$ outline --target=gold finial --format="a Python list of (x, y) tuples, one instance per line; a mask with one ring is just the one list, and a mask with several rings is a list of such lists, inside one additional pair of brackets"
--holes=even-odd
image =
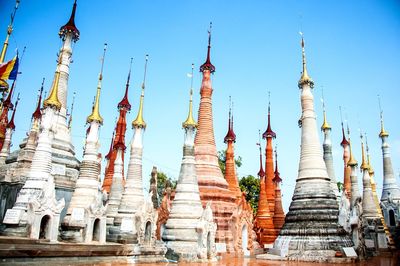
[(364, 145), (363, 141), (363, 137), (360, 131), (361, 146), (362, 150), (362, 162), (361, 167), (360, 165), (361, 170), (369, 170), (369, 166), (366, 160), (365, 156)]
[(386, 132), (384, 128), (383, 111), (381, 105), (380, 97), (378, 94), (378, 100), (379, 104), (380, 114), (381, 130), (379, 136), (379, 137), (383, 138), (381, 137), (388, 137), (389, 135), (387, 131)]
[(16, 13), (17, 10), (20, 2), (19, 0), (16, 0), (16, 5), (15, 5), (13, 13), (11, 15), (11, 20), (9, 26), (8, 24), (7, 33), (6, 39), (3, 45), (3, 47), (0, 54), (0, 63), (3, 63), (4, 61), (8, 46), (9, 42), (9, 38), (12, 33), (13, 29), (13, 23)]
[(61, 63), (61, 59), (59, 56), (57, 68), (55, 74), (53, 85), (51, 88), (51, 90), (48, 97), (47, 98), (43, 103), (43, 107), (45, 108), (49, 107), (54, 108), (58, 111), (61, 109), (62, 105), (58, 98), (58, 91), (60, 75), (60, 71), (59, 68)]
[(313, 79), (312, 81), (311, 77), (308, 74), (306, 66), (306, 65), (305, 47), (303, 34), (304, 33), (300, 32), (301, 37), (302, 55), (302, 66), (303, 64), (302, 70), (302, 74), (300, 79), (298, 83), (299, 88), (303, 88), (301, 87), (305, 84), (308, 84), (312, 89), (314, 85)]
[(351, 142), (350, 135), (350, 131), (348, 123), (347, 124), (347, 129), (348, 137), (349, 147), (350, 155), (349, 160), (347, 164), (347, 165), (351, 167), (359, 165), (358, 164), (358, 163), (356, 159), (355, 159), (353, 155)]
[(197, 124), (193, 117), (193, 113), (192, 109), (193, 109), (192, 105), (193, 99), (192, 101), (193, 89), (193, 76), (194, 64), (192, 64), (192, 68), (190, 76), (191, 80), (190, 94), (189, 111), (187, 119), (182, 123), (182, 127), (185, 128), (196, 128), (197, 126)]
[(322, 96), (321, 100), (323, 105), (323, 123), (321, 127), (321, 129), (322, 131), (331, 129), (331, 128), (327, 121), (326, 115), (325, 102), (324, 98), (323, 87), (321, 88), (322, 90)]
[(100, 114), (99, 111), (100, 97), (102, 78), (102, 76), (104, 64), (105, 55), (107, 48), (107, 43), (104, 44), (103, 56), (101, 59), (101, 71), (100, 71), (98, 83), (96, 96), (94, 105), (92, 111), (92, 112), (87, 118), (87, 123), (92, 123), (90, 122), (96, 121), (100, 124), (102, 125), (103, 123), (103, 119)]
[(367, 139), (367, 134), (365, 134), (366, 146), (367, 157), (368, 171), (370, 175), (370, 176), (374, 175), (374, 170), (371, 164), (370, 158), (369, 147)]
[(148, 56), (147, 54), (145, 58), (144, 76), (142, 86), (142, 90), (140, 100), (139, 109), (138, 114), (136, 118), (132, 123), (132, 126), (135, 127), (142, 128), (146, 128), (146, 124), (143, 118), (143, 103), (144, 97), (145, 83), (147, 70)]

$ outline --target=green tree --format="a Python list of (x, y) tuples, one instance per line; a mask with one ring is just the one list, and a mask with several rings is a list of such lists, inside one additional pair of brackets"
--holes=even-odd
[(343, 183), (339, 181), (338, 183), (337, 181), (337, 185), (339, 192), (343, 192), (342, 191), (344, 188), (344, 184)]
[(247, 176), (242, 177), (239, 182), (240, 190), (246, 193), (246, 200), (248, 201), (252, 208), (254, 213), (256, 213), (258, 209), (258, 202), (260, 190), (260, 185), (259, 178), (257, 178), (251, 175), (247, 175)]
[(176, 180), (173, 180), (167, 176), (164, 172), (159, 171), (157, 174), (157, 191), (159, 198), (160, 202), (161, 201), (163, 196), (164, 190), (168, 182), (171, 187), (172, 191), (173, 190), (176, 188), (177, 182)]
[[(219, 166), (223, 174), (224, 175), (225, 175), (225, 171), (226, 157), (226, 150), (222, 150), (218, 151), (218, 160)], [(239, 156), (235, 158), (235, 163), (236, 167), (241, 167), (242, 163), (242, 159), (241, 156)]]

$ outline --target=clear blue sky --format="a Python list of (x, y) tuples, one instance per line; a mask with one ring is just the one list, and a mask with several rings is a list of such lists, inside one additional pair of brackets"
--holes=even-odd
[[(322, 125), (321, 88), (323, 86), (334, 147), (334, 162), (337, 179), (343, 181), (343, 169), (339, 106), (344, 106), (353, 134), (354, 152), (360, 162), (359, 127), (367, 132), (380, 195), (382, 180), (382, 159), (378, 135), (380, 126), (377, 94), (381, 95), (386, 125), (389, 132), (394, 170), (398, 174), (400, 167), (400, 127), (398, 118), (400, 93), (400, 3), (395, 1), (162, 1), (98, 1), (80, 0), (77, 7), (76, 24), (82, 35), (74, 47), (69, 86), (69, 105), (73, 91), (77, 91), (72, 136), (78, 158), (81, 158), (85, 132), (85, 123), (95, 92), (104, 41), (110, 44), (105, 61), (101, 108), (104, 124), (101, 130), (101, 151), (104, 155), (108, 149), (113, 128), (118, 114), (116, 105), (122, 97), (128, 71), (130, 56), (134, 58), (133, 73), (129, 98), (133, 108), (128, 117), (129, 123), (136, 117), (138, 106), (145, 54), (150, 54), (144, 109), (144, 117), (148, 125), (144, 138), (144, 177), (149, 176), (153, 164), (173, 178), (178, 178), (182, 153), (183, 135), (181, 123), (187, 116), (189, 81), (186, 75), (190, 70), (191, 63), (195, 63), (197, 69), (205, 61), (208, 23), (213, 21), (212, 62), (217, 69), (213, 77), (213, 101), (215, 134), (218, 150), (225, 148), (223, 140), (227, 130), (228, 98), (230, 94), (234, 102), (235, 130), (237, 136), (236, 154), (243, 157), (243, 166), (238, 169), (239, 176), (258, 173), (258, 129), (265, 130), (267, 119), (267, 91), (271, 91), (272, 128), (277, 134), (280, 167), (285, 210), (289, 206), (298, 170), (300, 131), (297, 125), (300, 114), (299, 90), (297, 84), (301, 69), (300, 28), (304, 32), (309, 73), (315, 82), (314, 96), (319, 125)], [(7, 58), (12, 58), (15, 48), (28, 47), (20, 69), (24, 73), (19, 77), (18, 90), (21, 94), (21, 101), (16, 117), (16, 127), (12, 150), (16, 149), (28, 129), (42, 77), (46, 77), (45, 90), (49, 89), (56, 65), (56, 55), (61, 44), (57, 30), (68, 21), (73, 1), (22, 0), (16, 18)], [(14, 1), (0, 0), (0, 40), (3, 41)], [(201, 75), (197, 71), (194, 80), (196, 111), (198, 107)], [(127, 142), (132, 138), (132, 129), (128, 127)]]

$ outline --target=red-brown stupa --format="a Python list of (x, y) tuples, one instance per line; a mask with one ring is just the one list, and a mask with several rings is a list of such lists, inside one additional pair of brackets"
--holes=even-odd
[[(121, 148), (123, 152), (126, 148), (125, 144), (126, 120), (126, 116), (127, 112), (131, 110), (131, 106), (128, 99), (129, 81), (130, 83), (131, 68), (130, 68), (126, 84), (126, 87), (124, 96), (118, 105), (119, 113), (119, 117), (117, 122), (115, 131), (115, 135), (113, 134), (112, 142), (110, 146), (110, 150), (106, 157), (108, 161), (105, 171), (105, 176), (102, 187), (108, 194), (111, 188), (113, 175), (114, 175), (114, 163), (116, 159), (117, 155), (117, 150)], [(123, 165), (124, 163), (124, 151), (122, 157)], [(125, 172), (122, 172), (123, 177)], [(132, 64), (132, 58), (131, 61)]]
[(273, 223), (273, 218), (271, 215), (267, 198), (265, 182), (266, 176), (263, 167), (262, 156), (261, 143), (258, 143), (260, 152), (260, 169), (258, 173), (258, 176), (260, 180), (260, 190), (258, 204), (258, 208), (254, 224), (254, 229), (256, 233), (258, 241), (262, 248), (266, 244), (270, 244), (274, 242), (275, 238), (275, 227)]
[(217, 224), (217, 229), (215, 242), (217, 243), (217, 251), (222, 252), (226, 249), (227, 252), (234, 252), (232, 231), (230, 229), (230, 222), (235, 206), (235, 197), (228, 188), (228, 184), (223, 175), (218, 163), (217, 151), (215, 143), (213, 127), (212, 102), (212, 95), (211, 74), (214, 73), (215, 69), (210, 60), (211, 36), (211, 31), (209, 31), (208, 52), (206, 62), (199, 68), (203, 75), (200, 93), (201, 96), (198, 114), (198, 128), (195, 139), (195, 151), (196, 169), (201, 199), (204, 206), (210, 201), (213, 212), (214, 219)]

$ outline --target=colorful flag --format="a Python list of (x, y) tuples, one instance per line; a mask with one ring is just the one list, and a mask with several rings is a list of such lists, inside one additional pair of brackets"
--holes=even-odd
[(0, 65), (0, 80), (15, 80), (17, 76), (18, 73), (19, 59), (17, 54), (13, 59), (5, 63), (1, 64)]

